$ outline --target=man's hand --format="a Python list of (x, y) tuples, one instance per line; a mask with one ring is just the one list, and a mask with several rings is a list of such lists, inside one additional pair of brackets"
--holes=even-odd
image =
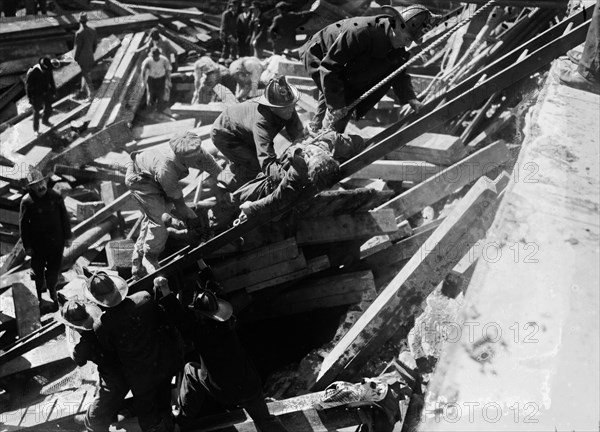
[(73, 239), (67, 239), (65, 242), (65, 248), (67, 248), (71, 246), (73, 242)]
[(30, 256), (30, 258), (33, 254), (33, 252), (32, 248), (26, 248), (25, 251), (26, 256)]
[(348, 111), (344, 106), (343, 108), (331, 110), (328, 109), (326, 115), (326, 119), (329, 124), (330, 125), (347, 116), (348, 115)]
[(252, 204), (252, 201), (247, 201), (243, 203), (239, 207), (243, 214), (243, 215), (247, 217), (250, 212), (250, 208)]
[(417, 113), (421, 110), (424, 105), (424, 104), (417, 99), (411, 99), (408, 103), (415, 112), (416, 113)]
[(168, 295), (172, 292), (169, 286), (168, 281), (165, 277), (159, 276), (154, 279), (154, 284), (155, 290), (158, 290), (162, 295), (164, 297)]

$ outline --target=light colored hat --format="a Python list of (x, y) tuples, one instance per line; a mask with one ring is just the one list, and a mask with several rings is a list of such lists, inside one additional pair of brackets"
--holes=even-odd
[(176, 135), (170, 139), (169, 144), (170, 147), (177, 156), (184, 157), (191, 156), (203, 151), (201, 144), (202, 144), (202, 140), (200, 136), (190, 130), (183, 132)]
[(95, 321), (99, 319), (102, 313), (99, 307), (89, 302), (75, 299), (66, 302), (56, 314), (56, 318), (58, 322), (61, 322), (68, 326), (78, 330), (92, 330)]
[(43, 175), (41, 171), (31, 166), (30, 166), (26, 175), (26, 182), (27, 186), (32, 186), (32, 185), (40, 182), (46, 180), (47, 177)]
[(203, 289), (198, 292), (194, 299), (193, 303), (187, 307), (203, 315), (216, 321), (223, 322), (227, 321), (233, 314), (233, 308), (231, 304), (224, 300), (217, 298), (215, 294), (208, 290)]
[(282, 76), (271, 79), (267, 85), (262, 96), (259, 98), (258, 103), (262, 105), (273, 107), (281, 107), (279, 108), (287, 107), (294, 104), (299, 100), (300, 96), (299, 92), (296, 87), (287, 83), (285, 76)]
[(110, 275), (103, 271), (97, 271), (88, 278), (86, 282), (85, 293), (86, 297), (93, 302), (105, 307), (114, 307), (121, 303), (126, 296), (128, 291), (127, 283), (122, 277)]
[(401, 8), (389, 6), (382, 6), (381, 8), (384, 13), (392, 15), (397, 21), (396, 26), (407, 30), (414, 41), (420, 38), (435, 25), (441, 20), (442, 16), (433, 14), (424, 6), (416, 4), (405, 8)]

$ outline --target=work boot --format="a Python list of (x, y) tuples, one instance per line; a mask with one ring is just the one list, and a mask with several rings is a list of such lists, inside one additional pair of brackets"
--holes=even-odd
[(48, 127), (54, 126), (53, 125), (49, 120), (49, 119), (44, 118), (46, 119), (42, 119), (42, 124)]
[(600, 83), (592, 80), (587, 79), (576, 70), (567, 70), (561, 72), (558, 77), (561, 83), (570, 87), (581, 90), (596, 94), (600, 94)]

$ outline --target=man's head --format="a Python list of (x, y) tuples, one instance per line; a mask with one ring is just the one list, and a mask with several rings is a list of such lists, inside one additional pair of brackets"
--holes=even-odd
[(202, 161), (205, 156), (206, 158), (206, 152), (202, 147), (202, 140), (199, 135), (191, 131), (186, 131), (176, 135), (169, 141), (169, 145), (181, 163), (187, 167), (200, 168), (202, 167)]
[(87, 21), (88, 23), (88, 18), (87, 13), (83, 12), (80, 14), (79, 21), (82, 25), (86, 25)]
[(39, 59), (39, 64), (42, 70), (50, 70), (53, 68), (53, 64), (51, 59), (49, 58), (51, 57), (44, 56)]
[(228, 9), (232, 10), (236, 10), (239, 9), (240, 4), (239, 0), (229, 0), (228, 5)]
[(388, 6), (382, 6), (384, 13), (391, 15), (394, 19), (395, 24), (391, 36), (391, 41), (394, 48), (407, 47), (413, 41), (418, 43), (424, 34), (440, 21), (441, 16), (433, 14), (425, 7), (421, 5), (412, 5), (406, 8), (399, 8)]
[(154, 61), (159, 61), (161, 55), (161, 51), (160, 48), (156, 47), (151, 50), (151, 54)]
[(233, 314), (233, 308), (231, 304), (224, 300), (217, 298), (215, 294), (209, 290), (205, 289), (200, 289), (195, 294), (193, 302), (188, 307), (199, 317), (209, 318), (209, 319), (220, 322), (224, 322), (230, 319)]
[(283, 119), (287, 120), (291, 118), (295, 110), (295, 106), (300, 96), (298, 90), (287, 82), (285, 76), (281, 76), (272, 79), (267, 85), (263, 94), (264, 95), (259, 98), (258, 103), (269, 107), (274, 114)]
[(156, 28), (155, 28), (151, 30), (150, 34), (150, 38), (154, 41), (159, 41), (160, 39), (160, 33), (158, 29)]
[(43, 197), (47, 192), (47, 180), (45, 176), (38, 170), (34, 168), (30, 168), (26, 176), (26, 180), (29, 191), (37, 197)]
[(336, 180), (339, 170), (339, 164), (330, 153), (317, 145), (309, 144), (303, 150), (304, 158), (308, 167), (308, 174), (311, 184), (320, 190), (332, 186)]

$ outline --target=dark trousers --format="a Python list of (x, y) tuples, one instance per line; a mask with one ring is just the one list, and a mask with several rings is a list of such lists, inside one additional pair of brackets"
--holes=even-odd
[(172, 432), (174, 428), (174, 422), (172, 417), (171, 402), (171, 377), (159, 381), (151, 382), (153, 377), (139, 377), (132, 381), (133, 405), (138, 418), (139, 425), (143, 432)]
[[(318, 104), (316, 112), (311, 121), (311, 127), (315, 130), (321, 130), (323, 127), (323, 122), (326, 114), (327, 108), (326, 100), (323, 92), (319, 90), (319, 95)], [(339, 120), (333, 124), (333, 128), (336, 132), (343, 133), (346, 127), (350, 120), (351, 115), (350, 114), (345, 117)]]
[(190, 424), (193, 419), (200, 417), (201, 414), (212, 414), (211, 409), (206, 406), (212, 403), (213, 411), (216, 405), (220, 405), (222, 409), (230, 409), (239, 406), (243, 407), (248, 413), (258, 428), (262, 432), (287, 432), (286, 428), (282, 425), (279, 419), (269, 413), (262, 391), (257, 391), (256, 397), (245, 401), (227, 400), (220, 400), (219, 395), (214, 394), (210, 387), (201, 375), (201, 365), (198, 363), (191, 362), (186, 364), (179, 395), (180, 417), (180, 426), (185, 429), (186, 426)]
[(149, 93), (148, 98), (148, 105), (150, 106), (154, 105), (161, 106), (163, 101), (163, 97), (165, 90), (166, 76), (162, 76), (164, 77), (156, 78), (148, 77), (148, 89)]
[(587, 35), (582, 56), (580, 60), (578, 70), (580, 74), (589, 80), (594, 80), (600, 83), (600, 15), (599, 11), (600, 5), (600, 0), (597, 0)]
[(112, 422), (116, 420), (117, 413), (123, 407), (123, 402), (129, 390), (128, 386), (121, 378), (115, 377), (108, 377), (101, 374), (97, 395), (88, 408), (84, 420), (84, 424), (88, 432), (107, 432)]
[(61, 267), (64, 246), (63, 242), (54, 243), (48, 242), (40, 244), (34, 244), (32, 248), (31, 268), (32, 272), (32, 278), (35, 282), (37, 292), (39, 301), (41, 299), (41, 295), (43, 291), (44, 280), (53, 300), (56, 296), (56, 285)]
[(227, 189), (231, 192), (235, 191), (238, 187), (255, 178), (261, 171), (255, 148), (250, 146), (236, 138), (226, 134), (220, 133), (213, 129), (211, 136), (212, 141), (215, 146), (230, 162), (229, 170), (232, 174), (229, 176), (219, 176), (224, 178), (229, 177), (227, 183)]
[(38, 10), (43, 14), (47, 14), (47, 4), (46, 0), (26, 0), (25, 3), (26, 10), (26, 14), (30, 15), (36, 15)]
[(222, 56), (220, 56), (224, 59), (227, 59), (231, 57), (231, 59), (235, 59), (237, 54), (237, 44), (230, 41), (228, 37), (226, 37), (221, 40), (222, 42)]
[(38, 97), (30, 101), (33, 109), (33, 128), (36, 133), (39, 129), (40, 113), (43, 109), (43, 114), (42, 118), (45, 122), (49, 120), (53, 110), (52, 105), (53, 98), (51, 94), (47, 93)]

